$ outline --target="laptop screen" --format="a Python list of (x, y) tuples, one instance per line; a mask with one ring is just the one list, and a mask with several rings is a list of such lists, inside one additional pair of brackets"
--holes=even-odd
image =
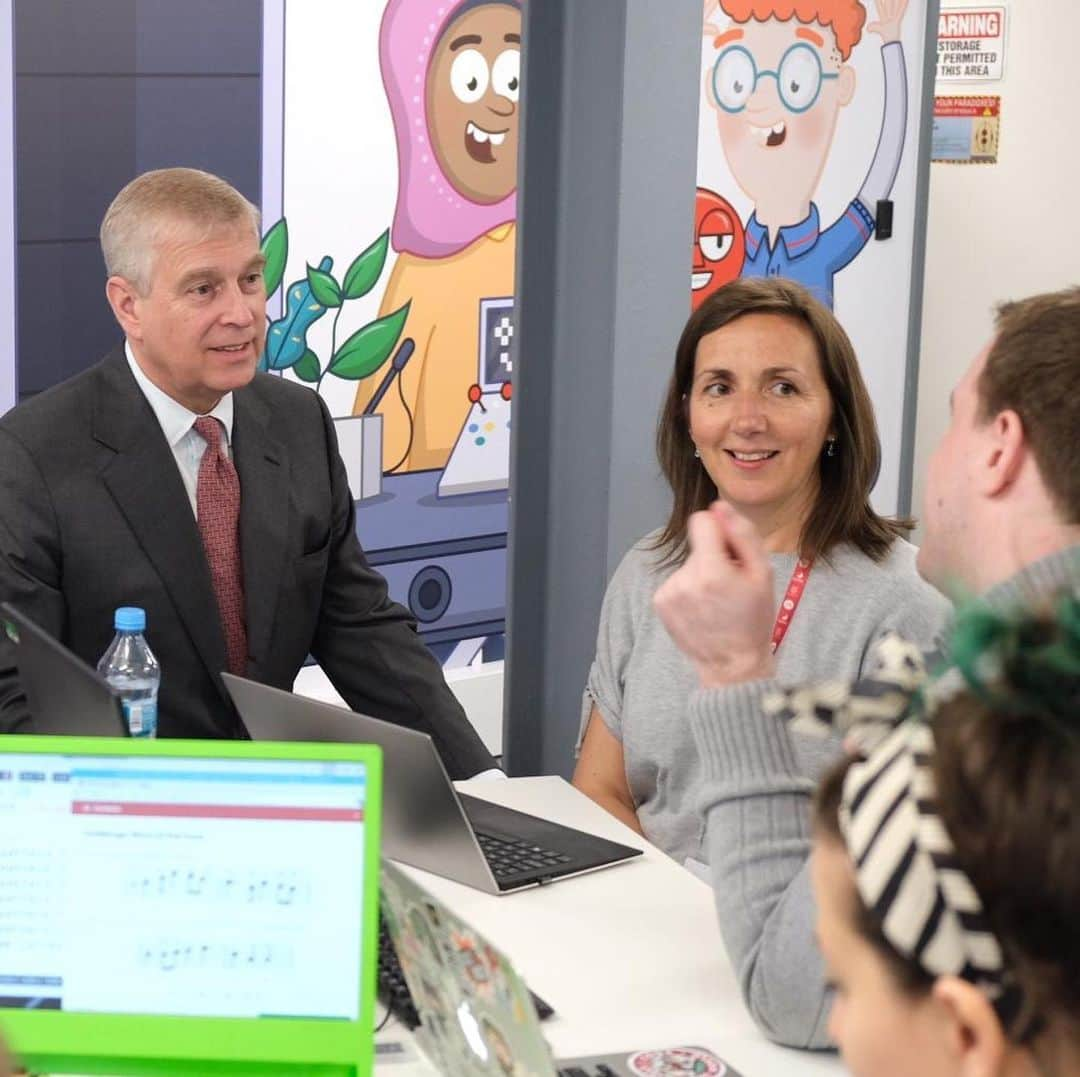
[(296, 759), (171, 757), (7, 753), (0, 742), (0, 1007), (112, 1014), (254, 1018), (358, 1020), (363, 920), (367, 767), (363, 762)]

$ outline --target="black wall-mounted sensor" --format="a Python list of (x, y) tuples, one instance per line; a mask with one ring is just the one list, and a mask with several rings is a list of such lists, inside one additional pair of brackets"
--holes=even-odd
[(893, 201), (886, 199), (879, 199), (876, 204), (875, 227), (875, 240), (885, 240), (892, 237), (893, 212)]

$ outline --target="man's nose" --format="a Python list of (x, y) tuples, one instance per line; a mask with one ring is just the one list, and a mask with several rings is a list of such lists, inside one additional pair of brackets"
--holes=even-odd
[(224, 307), (222, 313), (222, 320), (229, 324), (247, 326), (255, 322), (255, 314), (252, 308), (253, 301), (251, 296), (243, 292), (237, 285), (228, 290)]
[(512, 117), (516, 111), (517, 106), (515, 102), (506, 97), (496, 94), (488, 105), (489, 109), (499, 117), (505, 119)]

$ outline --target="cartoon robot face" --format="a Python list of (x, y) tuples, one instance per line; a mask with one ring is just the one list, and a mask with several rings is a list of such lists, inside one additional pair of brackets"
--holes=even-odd
[(469, 8), (447, 26), (433, 54), (427, 82), (427, 109), (430, 140), (440, 166), (458, 192), (476, 203), (489, 204), (502, 200), (515, 189), (518, 142), (521, 14), (517, 6), (497, 1)]
[(705, 299), (723, 285), (737, 278), (742, 270), (745, 256), (745, 237), (743, 227), (735, 210), (723, 197), (705, 188), (697, 188), (695, 235), (692, 252), (692, 307), (695, 311)]

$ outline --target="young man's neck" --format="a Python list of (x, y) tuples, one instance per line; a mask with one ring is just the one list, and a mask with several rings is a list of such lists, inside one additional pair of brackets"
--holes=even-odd
[(1016, 575), (1029, 566), (1045, 558), (1080, 544), (1080, 525), (1070, 525), (1051, 515), (1043, 517), (1034, 516), (1024, 520), (1014, 517), (1012, 525), (988, 530), (984, 535), (978, 555), (970, 560), (971, 576), (968, 583), (976, 594), (981, 594)]

